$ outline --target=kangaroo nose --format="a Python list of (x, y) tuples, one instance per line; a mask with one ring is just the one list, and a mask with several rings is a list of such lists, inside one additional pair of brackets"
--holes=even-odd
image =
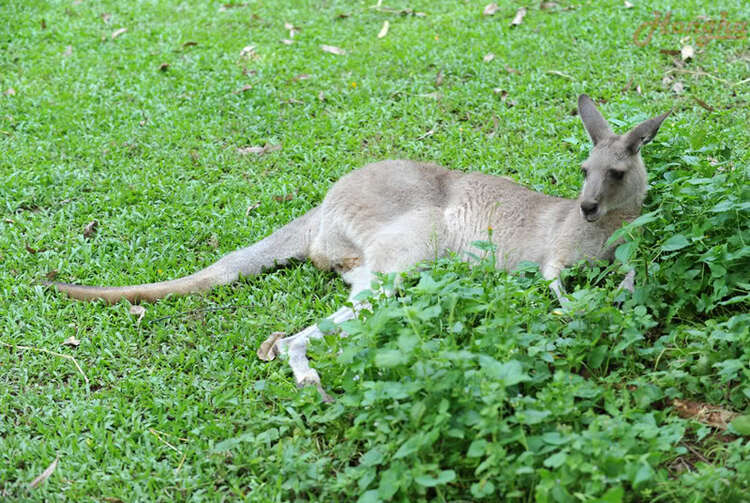
[(597, 210), (599, 205), (595, 202), (585, 201), (581, 203), (581, 209), (584, 215), (587, 216), (594, 214)]

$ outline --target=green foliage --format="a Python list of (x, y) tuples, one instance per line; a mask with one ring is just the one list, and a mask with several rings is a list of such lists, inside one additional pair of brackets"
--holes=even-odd
[[(730, 502), (747, 500), (750, 476), (750, 383), (748, 122), (747, 48), (742, 40), (715, 40), (696, 48), (695, 58), (675, 64), (667, 51), (681, 49), (680, 34), (658, 32), (645, 48), (632, 44), (633, 31), (659, 9), (679, 21), (747, 17), (741, 2), (635, 2), (630, 10), (615, 2), (559, 3), (553, 10), (531, 3), (521, 26), (508, 26), (520, 4), (502, 3), (494, 16), (481, 15), (486, 2), (415, 1), (327, 2), (35, 2), (8, 0), (0, 7), (0, 265), (0, 500), (31, 501), (589, 501)], [(446, 260), (409, 274), (400, 293), (374, 300), (375, 312), (345, 326), (352, 336), (342, 340), (333, 324), (322, 324), (328, 335), (309, 349), (335, 404), (323, 406), (315, 389), (298, 390), (285, 362), (261, 363), (254, 352), (272, 331), (295, 332), (325, 317), (346, 300), (346, 287), (334, 276), (300, 263), (200, 296), (167, 299), (149, 306), (140, 324), (128, 312), (129, 306), (75, 303), (38, 285), (48, 273), (64, 281), (124, 285), (186, 275), (265, 235), (318, 204), (333, 181), (366, 162), (387, 158), (432, 160), (454, 169), (505, 175), (551, 195), (574, 198), (582, 181), (577, 167), (591, 147), (572, 105), (581, 91), (593, 95), (617, 132), (674, 107), (656, 139), (642, 150), (651, 183), (643, 216), (620, 232), (615, 264), (575, 267), (564, 276), (572, 305), (562, 313), (534, 266), (509, 274)], [(724, 433), (676, 415), (672, 399), (703, 401), (741, 414)], [(637, 271), (635, 294), (614, 291), (627, 269)], [(57, 470), (34, 491), (27, 486), (58, 457)], [(282, 145), (279, 151), (242, 156), (238, 147)], [(320, 44), (341, 46), (346, 56), (323, 53)], [(284, 22), (298, 27), (291, 46), (278, 42), (290, 36)], [(96, 218), (97, 233), (85, 237), (82, 228)], [(675, 94), (665, 76), (683, 85), (683, 94)], [(391, 23), (387, 37), (375, 38), (385, 20)], [(72, 335), (80, 341), (78, 348), (61, 344)], [(394, 291), (395, 277), (388, 276), (385, 291)]]
[(524, 500), (531, 493), (540, 501), (573, 501), (575, 493), (612, 500), (624, 488), (646, 495), (669, 477), (661, 464), (673, 457), (686, 426), (652, 405), (664, 397), (662, 390), (650, 383), (626, 377), (645, 368), (632, 344), (655, 323), (645, 309), (616, 310), (605, 296), (579, 296), (573, 301), (587, 304), (587, 312), (572, 320), (550, 313), (546, 292), (531, 269), (521, 276), (494, 272), (490, 264), (473, 267), (447, 260), (419, 274), (418, 282), (402, 296), (381, 299), (371, 316), (344, 324), (350, 337), (341, 342), (341, 355), (326, 367), (326, 375), (339, 375), (343, 396), (315, 421), (331, 423), (350, 415), (352, 424), (339, 433), (364, 453), (357, 464), (338, 473), (337, 484), (342, 491), (354, 487), (367, 491), (372, 501), (450, 499)]

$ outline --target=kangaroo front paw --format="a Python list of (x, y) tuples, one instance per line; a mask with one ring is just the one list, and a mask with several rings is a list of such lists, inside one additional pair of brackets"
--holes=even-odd
[(296, 380), (298, 387), (313, 386), (319, 386), (321, 383), (319, 375), (315, 369), (309, 368), (303, 373), (297, 376)]
[(257, 352), (257, 356), (264, 361), (273, 361), (279, 353), (279, 350), (277, 346), (277, 341), (285, 336), (285, 333), (281, 332), (273, 332), (260, 346)]
[(298, 387), (315, 386), (319, 393), (322, 399), (326, 403), (334, 403), (334, 398), (325, 391), (321, 384), (319, 375), (315, 369), (310, 368), (303, 374), (297, 377), (297, 383)]

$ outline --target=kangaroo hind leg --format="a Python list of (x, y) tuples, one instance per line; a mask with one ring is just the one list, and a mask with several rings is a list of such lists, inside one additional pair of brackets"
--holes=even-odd
[[(310, 339), (317, 339), (323, 337), (323, 332), (314, 324), (291, 336), (279, 340), (277, 333), (273, 334), (263, 343), (258, 351), (258, 356), (262, 359), (268, 361), (281, 354), (288, 354), (289, 363), (298, 386), (316, 386), (324, 401), (329, 402), (333, 400), (323, 389), (318, 371), (311, 367), (306, 354), (307, 346)], [(358, 293), (370, 287), (372, 272), (364, 267), (356, 267), (342, 276), (352, 286), (349, 298), (353, 303), (353, 307), (343, 306), (326, 319), (337, 325), (351, 319), (355, 318), (360, 310), (370, 305), (354, 300)]]

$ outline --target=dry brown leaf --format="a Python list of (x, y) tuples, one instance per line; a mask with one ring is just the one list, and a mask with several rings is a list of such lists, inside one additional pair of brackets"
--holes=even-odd
[(442, 70), (439, 70), (436, 76), (435, 83), (435, 87), (438, 87), (442, 85), (444, 75)]
[(506, 106), (509, 108), (513, 107), (517, 105), (517, 101), (513, 99), (507, 99), (509, 94), (508, 91), (500, 88), (494, 88), (493, 90), (494, 94), (500, 95), (501, 101), (505, 102)]
[(295, 33), (299, 33), (300, 29), (292, 24), (285, 21), (284, 26), (289, 32), (289, 38), (293, 40)]
[(76, 335), (71, 335), (71, 336), (64, 340), (62, 344), (62, 345), (74, 347), (78, 347), (80, 344), (80, 340), (79, 340), (74, 336)]
[(241, 88), (237, 90), (233, 91), (233, 94), (241, 94), (250, 90), (251, 88), (252, 90), (252, 86), (248, 84), (246, 84)]
[(249, 206), (248, 207), (246, 210), (245, 216), (248, 216), (251, 212), (259, 207), (260, 207), (261, 203), (260, 201), (257, 202)]
[(252, 154), (256, 154), (259, 156), (263, 155), (267, 153), (276, 151), (282, 148), (282, 144), (274, 145), (267, 143), (263, 146), (255, 146), (241, 147), (237, 148), (237, 152), (242, 155)]
[(229, 10), (229, 9), (242, 8), (247, 6), (249, 4), (245, 3), (226, 3), (219, 7), (219, 12), (223, 12)]
[(498, 4), (493, 2), (493, 3), (488, 4), (484, 7), (483, 12), (482, 12), (484, 16), (491, 16), (495, 14), (498, 10), (499, 8)]
[(346, 51), (343, 49), (335, 46), (327, 45), (324, 44), (320, 46), (323, 51), (329, 53), (337, 55), (345, 55)]
[(681, 56), (681, 59), (684, 61), (694, 58), (695, 53), (694, 48), (690, 45), (687, 45), (683, 46), (680, 52)]
[(261, 344), (256, 353), (259, 358), (263, 361), (271, 361), (275, 359), (276, 355), (274, 348), (274, 346), (278, 340), (284, 337), (286, 333), (280, 332), (274, 332)]
[(45, 276), (49, 281), (53, 280), (58, 276), (59, 272), (59, 271), (55, 269), (51, 269), (53, 270), (48, 271)]
[(511, 27), (520, 25), (522, 23), (523, 19), (527, 12), (527, 9), (524, 7), (520, 7), (517, 11), (515, 15), (515, 16), (511, 22)]
[(63, 53), (64, 58), (65, 57), (69, 57), (72, 56), (73, 49), (71, 45), (67, 45)]
[(117, 38), (128, 31), (128, 29), (126, 28), (120, 28), (116, 30), (111, 34), (111, 39), (113, 40)]
[(694, 96), (692, 96), (693, 100), (700, 106), (705, 109), (711, 112), (715, 111), (714, 107), (711, 106), (702, 100)]
[(99, 224), (97, 220), (94, 220), (90, 222), (84, 227), (83, 234), (84, 238), (89, 238), (93, 236), (96, 232)]
[(507, 65), (506, 64), (504, 68), (507, 73), (515, 74), (519, 74), (522, 73), (518, 70)]
[(572, 76), (556, 70), (550, 70), (545, 73), (547, 73), (553, 75), (554, 75), (565, 78), (571, 80), (575, 80)]
[(256, 56), (255, 49), (256, 46), (252, 45), (248, 45), (243, 48), (240, 52), (240, 57), (246, 57), (248, 58)]
[(726, 430), (728, 425), (735, 417), (739, 416), (739, 414), (723, 408), (705, 403), (686, 400), (673, 399), (672, 406), (680, 417), (695, 420), (699, 422), (722, 430)]
[(495, 113), (493, 112), (492, 116), (491, 120), (492, 118), (493, 127), (491, 131), (487, 136), (491, 138), (495, 136), (498, 130), (499, 126), (499, 121)]
[(659, 49), (659, 51), (660, 53), (673, 56), (680, 55), (681, 52), (677, 50), (663, 49)]
[(164, 72), (169, 68), (170, 64), (166, 62), (162, 62), (159, 66), (159, 71)]
[(266, 152), (264, 146), (249, 146), (247, 147), (238, 147), (237, 152), (242, 155), (252, 154), (256, 154), (260, 155)]
[(40, 253), (46, 251), (46, 248), (35, 249), (30, 247), (27, 243), (25, 246), (25, 248), (29, 253), (34, 254)]
[(183, 49), (184, 48), (185, 48), (198, 45), (198, 43), (194, 41), (188, 41), (182, 44)]
[(550, 10), (559, 7), (558, 3), (552, 2), (542, 1), (539, 6), (540, 10)]
[(131, 305), (130, 310), (129, 308), (129, 313), (134, 316), (137, 316), (137, 324), (140, 324), (141, 321), (145, 315), (147, 309), (140, 305)]
[(377, 35), (377, 38), (380, 39), (384, 38), (388, 33), (389, 29), (389, 21), (385, 20), (381, 29)]
[(8, 88), (3, 94), (7, 96), (14, 96), (16, 95), (16, 91), (15, 89), (11, 87), (12, 88)]
[(291, 80), (296, 81), (301, 81), (310, 79), (312, 77), (308, 74), (304, 74), (304, 73), (296, 76)]
[(57, 468), (59, 460), (59, 455), (44, 471), (44, 472), (37, 477), (28, 485), (28, 489), (33, 489), (35, 488), (47, 480)]
[(422, 135), (416, 138), (416, 140), (422, 140), (434, 134), (434, 129), (431, 129)]
[(207, 243), (211, 248), (216, 249), (218, 248), (219, 244), (218, 236), (216, 234), (212, 234), (207, 241)]
[(289, 194), (283, 195), (276, 195), (272, 198), (278, 202), (283, 202), (290, 201), (294, 198), (294, 194), (290, 193)]
[(495, 55), (492, 53), (487, 53), (483, 58), (483, 62), (487, 63), (490, 62), (495, 59)]

